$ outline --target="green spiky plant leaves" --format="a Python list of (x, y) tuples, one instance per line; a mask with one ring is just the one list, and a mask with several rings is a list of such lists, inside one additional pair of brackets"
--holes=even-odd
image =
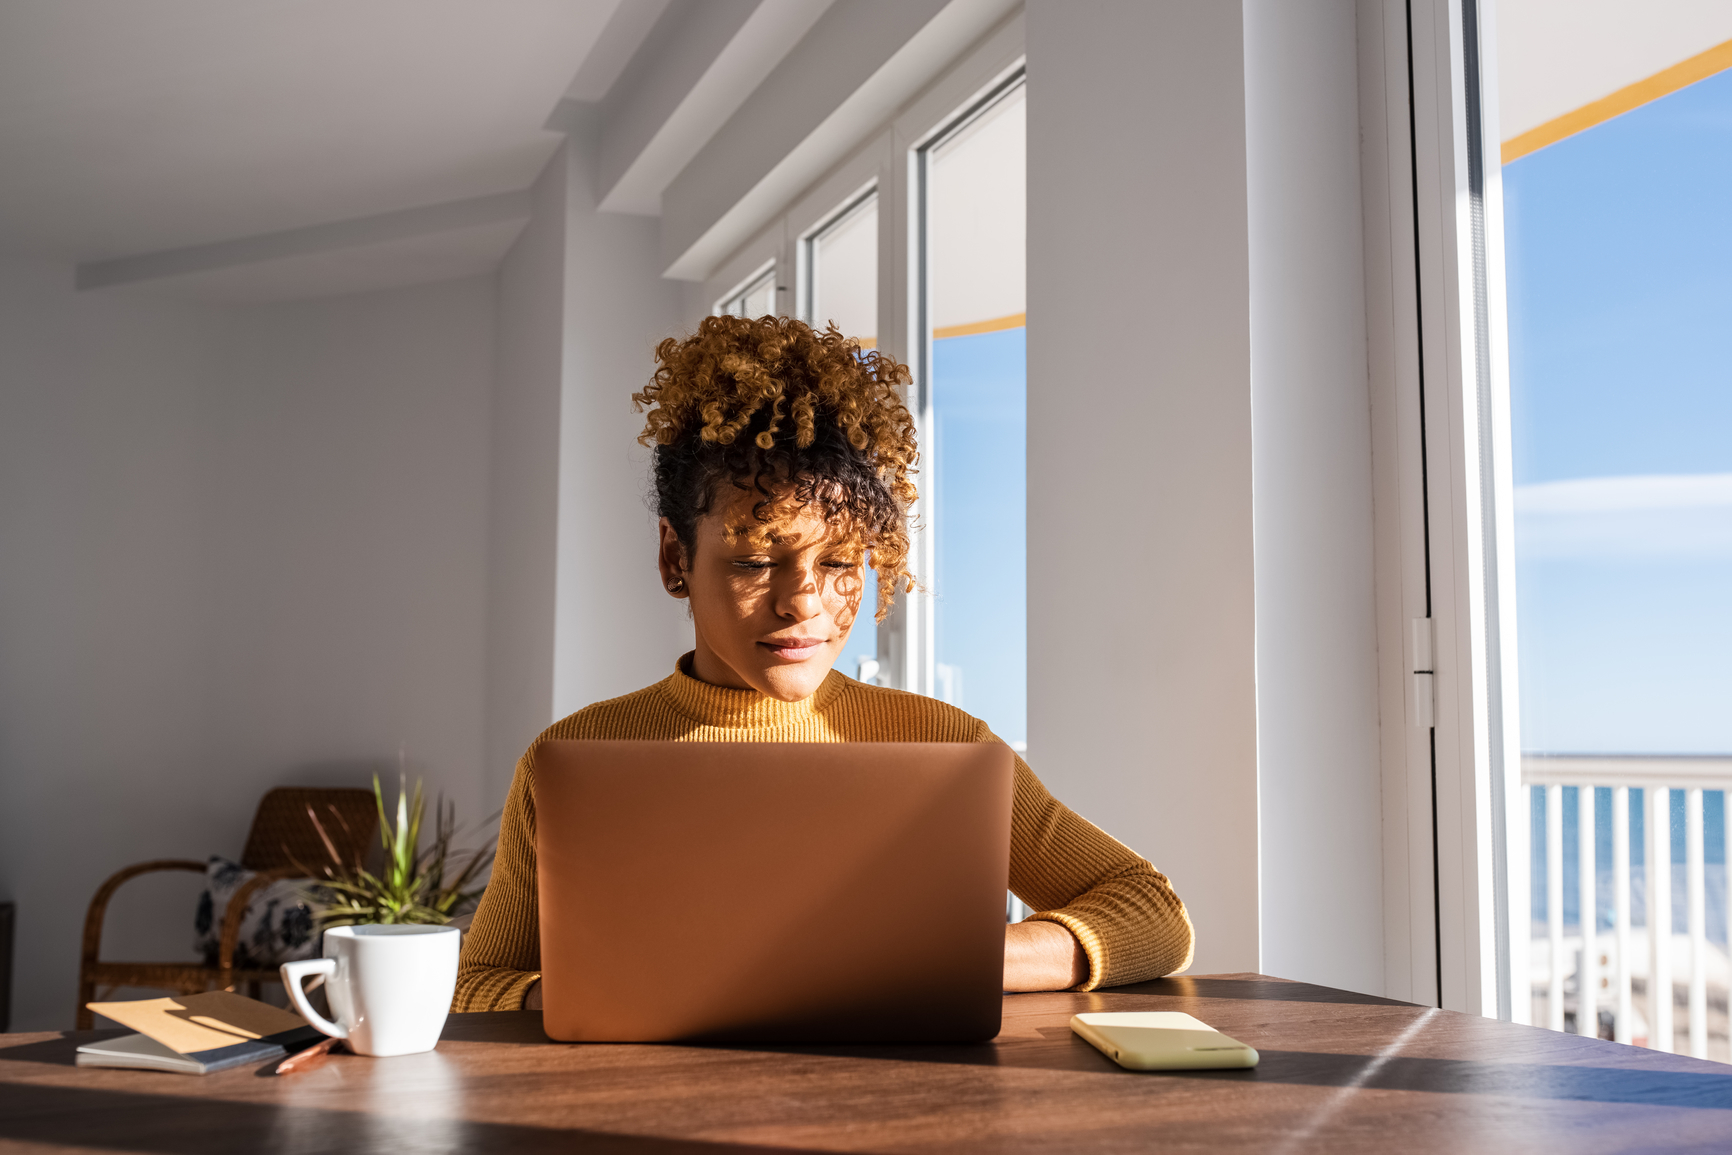
[(420, 845), (426, 806), (422, 782), (418, 779), (411, 795), (400, 777), (394, 823), (388, 821), (382, 788), (376, 773), (373, 782), (385, 862), (377, 875), (358, 864), (339, 864), (336, 849), (316, 816), (309, 813), (335, 864), (323, 868), (321, 881), (307, 893), (321, 927), (373, 924), (444, 924), (474, 908), (485, 887), (475, 882), (494, 860), (493, 841), (472, 852), (453, 849), (456, 834), (455, 805), (442, 799), (435, 804), (433, 838), (425, 850)]

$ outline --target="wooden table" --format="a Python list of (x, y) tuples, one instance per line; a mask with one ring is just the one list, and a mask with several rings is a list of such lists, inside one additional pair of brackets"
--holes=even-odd
[[(75, 1068), (72, 1048), (89, 1034), (0, 1035), (0, 1149), (155, 1152), (554, 1151), (744, 1155), (752, 1151), (1252, 1151), (1263, 1152), (1732, 1151), (1732, 1067), (1314, 986), (1247, 974), (1174, 978), (1097, 993), (1006, 996), (1004, 1031), (992, 1044), (948, 1047), (701, 1047), (549, 1044), (534, 1013), (454, 1015), (437, 1052), (388, 1060), (339, 1055), (299, 1075), (238, 1068), (206, 1077)], [(1080, 1010), (1184, 1010), (1260, 1049), (1262, 1065), (1251, 1071), (1133, 1073), (1119, 1069), (1068, 1031), (1068, 1018)]]

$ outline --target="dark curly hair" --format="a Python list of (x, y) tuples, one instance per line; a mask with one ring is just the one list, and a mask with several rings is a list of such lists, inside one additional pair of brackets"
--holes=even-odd
[(650, 383), (632, 398), (638, 410), (649, 409), (640, 443), (654, 448), (654, 504), (690, 554), (697, 520), (711, 510), (722, 482), (759, 495), (753, 515), (767, 528), (797, 510), (810, 508), (866, 551), (878, 579), (877, 620), (885, 618), (898, 590), (910, 591), (908, 512), (917, 495), (910, 477), (918, 458), (914, 424), (898, 389), (911, 380), (906, 366), (839, 333), (833, 325), (822, 332), (791, 318), (706, 317), (692, 336), (664, 340), (654, 353), (658, 366)]

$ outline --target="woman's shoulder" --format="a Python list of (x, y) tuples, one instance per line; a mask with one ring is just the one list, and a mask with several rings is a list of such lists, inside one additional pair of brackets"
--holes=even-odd
[(591, 704), (556, 721), (539, 735), (535, 741), (577, 739), (609, 739), (656, 738), (668, 719), (669, 707), (664, 690), (665, 680), (624, 695)]
[(990, 731), (983, 721), (948, 703), (922, 694), (862, 682), (837, 674), (845, 683), (833, 699), (833, 708), (840, 721), (846, 719), (863, 725), (872, 735), (864, 740), (901, 740), (966, 742), (990, 740)]

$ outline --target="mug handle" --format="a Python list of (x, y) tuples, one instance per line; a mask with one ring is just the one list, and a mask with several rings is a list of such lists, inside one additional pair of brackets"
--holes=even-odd
[(336, 971), (337, 960), (330, 958), (317, 958), (284, 963), (279, 968), (281, 979), (296, 1009), (309, 1024), (324, 1034), (339, 1039), (347, 1039), (349, 1034), (347, 1029), (326, 1019), (313, 1010), (301, 985), (304, 978), (310, 975), (315, 979), (309, 989), (315, 989)]

